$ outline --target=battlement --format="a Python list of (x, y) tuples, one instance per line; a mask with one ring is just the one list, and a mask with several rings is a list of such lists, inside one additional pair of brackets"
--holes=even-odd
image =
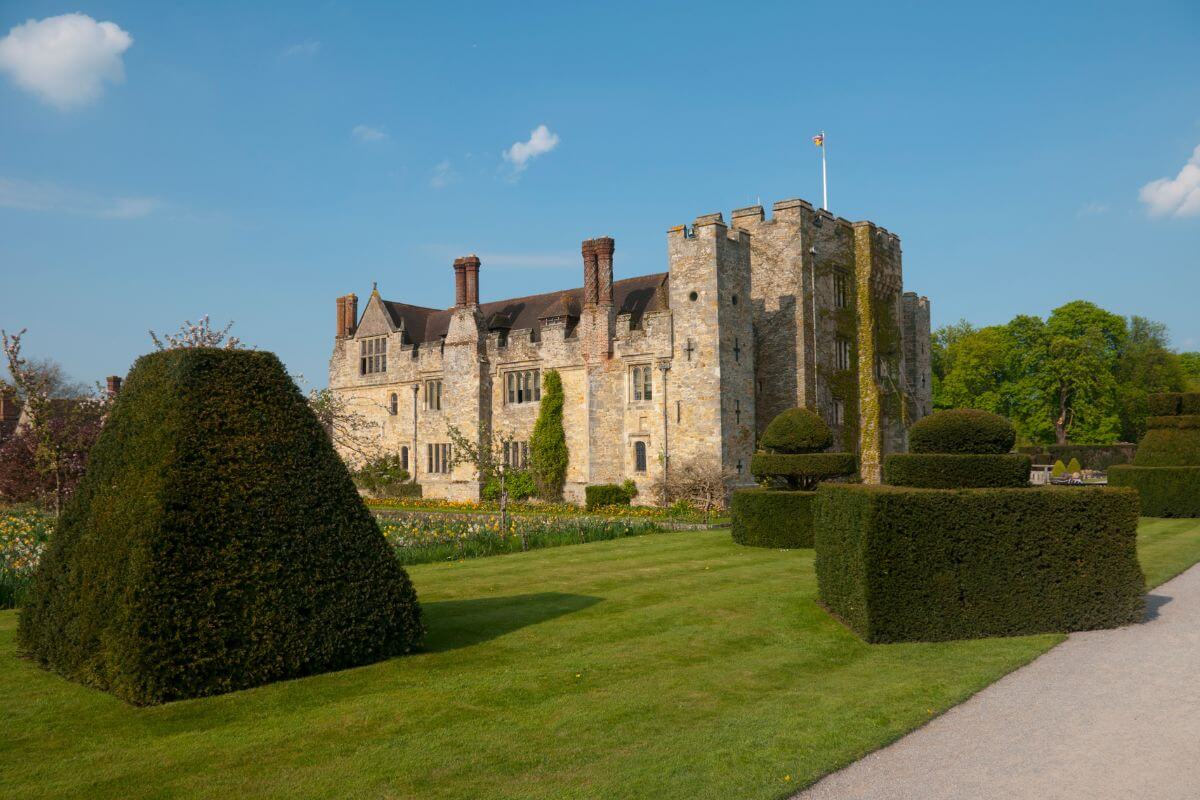
[(721, 212), (697, 216), (690, 229), (687, 225), (677, 225), (668, 229), (668, 238), (694, 239), (699, 237), (708, 238), (716, 238), (721, 237), (736, 243), (749, 242), (749, 232), (738, 228), (731, 228), (727, 226)]

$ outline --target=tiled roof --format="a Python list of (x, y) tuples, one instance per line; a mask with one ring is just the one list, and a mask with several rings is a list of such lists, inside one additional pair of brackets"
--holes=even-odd
[[(541, 320), (563, 315), (564, 306), (571, 317), (577, 318), (582, 304), (583, 288), (566, 290), (484, 303), (479, 307), (488, 328), (514, 330), (529, 329), (540, 330)], [(645, 312), (668, 309), (668, 273), (656, 273), (613, 282), (613, 300), (618, 314), (630, 313), (632, 325), (638, 326)], [(438, 340), (447, 333), (454, 309), (440, 310), (384, 300), (384, 305), (396, 326), (403, 326), (411, 341), (418, 344)]]

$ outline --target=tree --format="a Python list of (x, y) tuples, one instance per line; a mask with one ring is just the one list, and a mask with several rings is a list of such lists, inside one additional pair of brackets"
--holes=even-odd
[(563, 413), (564, 397), (561, 377), (555, 369), (544, 372), (541, 405), (530, 439), (530, 469), (538, 488), (538, 494), (544, 501), (561, 501), (569, 460), (569, 456), (563, 424)]
[(1184, 352), (1179, 355), (1180, 364), (1182, 369), (1188, 391), (1200, 391), (1200, 352)]
[(354, 409), (345, 397), (328, 388), (310, 390), (307, 400), (310, 406), (330, 437), (340, 455), (355, 464), (374, 461), (383, 455), (383, 426)]
[[(511, 434), (494, 435), (486, 422), (480, 422), (477, 439), (473, 440), (464, 435), (456, 426), (451, 425), (446, 428), (451, 442), (450, 468), (465, 463), (474, 466), (478, 481), (483, 485), (494, 479), (498, 486), (502, 530), (508, 531), (508, 505), (509, 495), (507, 478), (509, 470), (505, 458), (505, 453), (511, 453), (514, 438)], [(520, 533), (523, 551), (528, 549), (526, 535), (523, 529)]]
[(1149, 393), (1183, 391), (1187, 382), (1181, 357), (1170, 350), (1166, 325), (1133, 315), (1129, 320), (1129, 332), (1118, 354), (1115, 372), (1117, 387), (1117, 399), (1122, 439), (1126, 441), (1138, 441), (1146, 431), (1146, 421), (1149, 414), (1148, 397)]
[(22, 355), (22, 338), (27, 331), (23, 329), (13, 335), (0, 330), (0, 339), (15, 392), (22, 404), (22, 425), (0, 448), (0, 494), (15, 499), (36, 499), (51, 507), (57, 515), (84, 473), (89, 452), (102, 427), (110, 399), (106, 394), (89, 395), (81, 385), (70, 380), (57, 363), (45, 359), (29, 360)]
[(203, 347), (229, 349), (239, 349), (243, 347), (240, 338), (228, 335), (235, 322), (230, 322), (221, 330), (211, 328), (210, 317), (206, 314), (196, 324), (187, 319), (175, 334), (164, 334), (165, 342), (158, 337), (153, 330), (148, 332), (157, 350), (197, 348)]
[(1094, 329), (1080, 337), (1056, 336), (1051, 338), (1045, 363), (1037, 377), (1047, 397), (1052, 400), (1053, 422), (1056, 444), (1066, 444), (1073, 433), (1076, 443), (1107, 443), (1114, 440), (1119, 422), (1115, 413), (1114, 393), (1115, 383), (1111, 372), (1107, 344), (1101, 332)]

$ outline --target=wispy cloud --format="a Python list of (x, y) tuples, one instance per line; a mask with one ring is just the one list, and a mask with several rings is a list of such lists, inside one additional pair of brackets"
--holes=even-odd
[(478, 251), (474, 247), (431, 244), (422, 247), (431, 257), (450, 263), (454, 258), (470, 252), (477, 252), (483, 267), (503, 270), (526, 269), (557, 269), (572, 268), (581, 265), (580, 256), (569, 252), (539, 251), (522, 252)]
[(296, 57), (309, 58), (313, 57), (321, 50), (321, 42), (315, 39), (290, 45), (283, 52), (283, 56), (290, 58)]
[(104, 82), (121, 83), (124, 79), (123, 53), (133, 44), (133, 37), (113, 22), (99, 22), (82, 13), (73, 13), (37, 20), (29, 20), (12, 28), (0, 42), (0, 71), (6, 72), (15, 84), (61, 110), (66, 110), (95, 102), (104, 93)]
[(1147, 205), (1149, 213), (1153, 216), (1161, 217), (1165, 216), (1184, 217), (1200, 216), (1200, 145), (1198, 145), (1188, 161), (1174, 178), (1160, 178), (1144, 185), (1140, 191), (1140, 200)]
[(159, 199), (149, 197), (100, 196), (47, 182), (33, 182), (14, 179), (0, 178), (0, 207), (28, 211), (62, 213), (108, 219), (133, 219), (145, 217), (159, 210), (163, 204)]
[(532, 132), (528, 140), (516, 142), (503, 153), (504, 160), (510, 164), (512, 169), (511, 175), (515, 178), (521, 174), (528, 166), (532, 160), (555, 149), (560, 143), (560, 137), (543, 124), (536, 127)]
[(433, 169), (430, 179), (430, 186), (437, 189), (443, 188), (455, 182), (460, 178), (459, 173), (454, 170), (451, 162), (448, 158), (436, 164)]
[(364, 124), (358, 124), (352, 130), (352, 135), (361, 141), (368, 142), (375, 142), (384, 140), (388, 138), (387, 133), (380, 127), (369, 126)]
[(1107, 204), (1095, 202), (1089, 202), (1081, 206), (1076, 213), (1077, 218), (1089, 216), (1095, 216), (1105, 214), (1109, 209)]

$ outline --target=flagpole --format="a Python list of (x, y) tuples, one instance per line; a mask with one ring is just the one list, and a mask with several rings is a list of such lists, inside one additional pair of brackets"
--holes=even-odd
[(823, 204), (823, 209), (828, 211), (827, 181), (826, 158), (826, 142), (824, 129), (821, 133), (822, 176)]

